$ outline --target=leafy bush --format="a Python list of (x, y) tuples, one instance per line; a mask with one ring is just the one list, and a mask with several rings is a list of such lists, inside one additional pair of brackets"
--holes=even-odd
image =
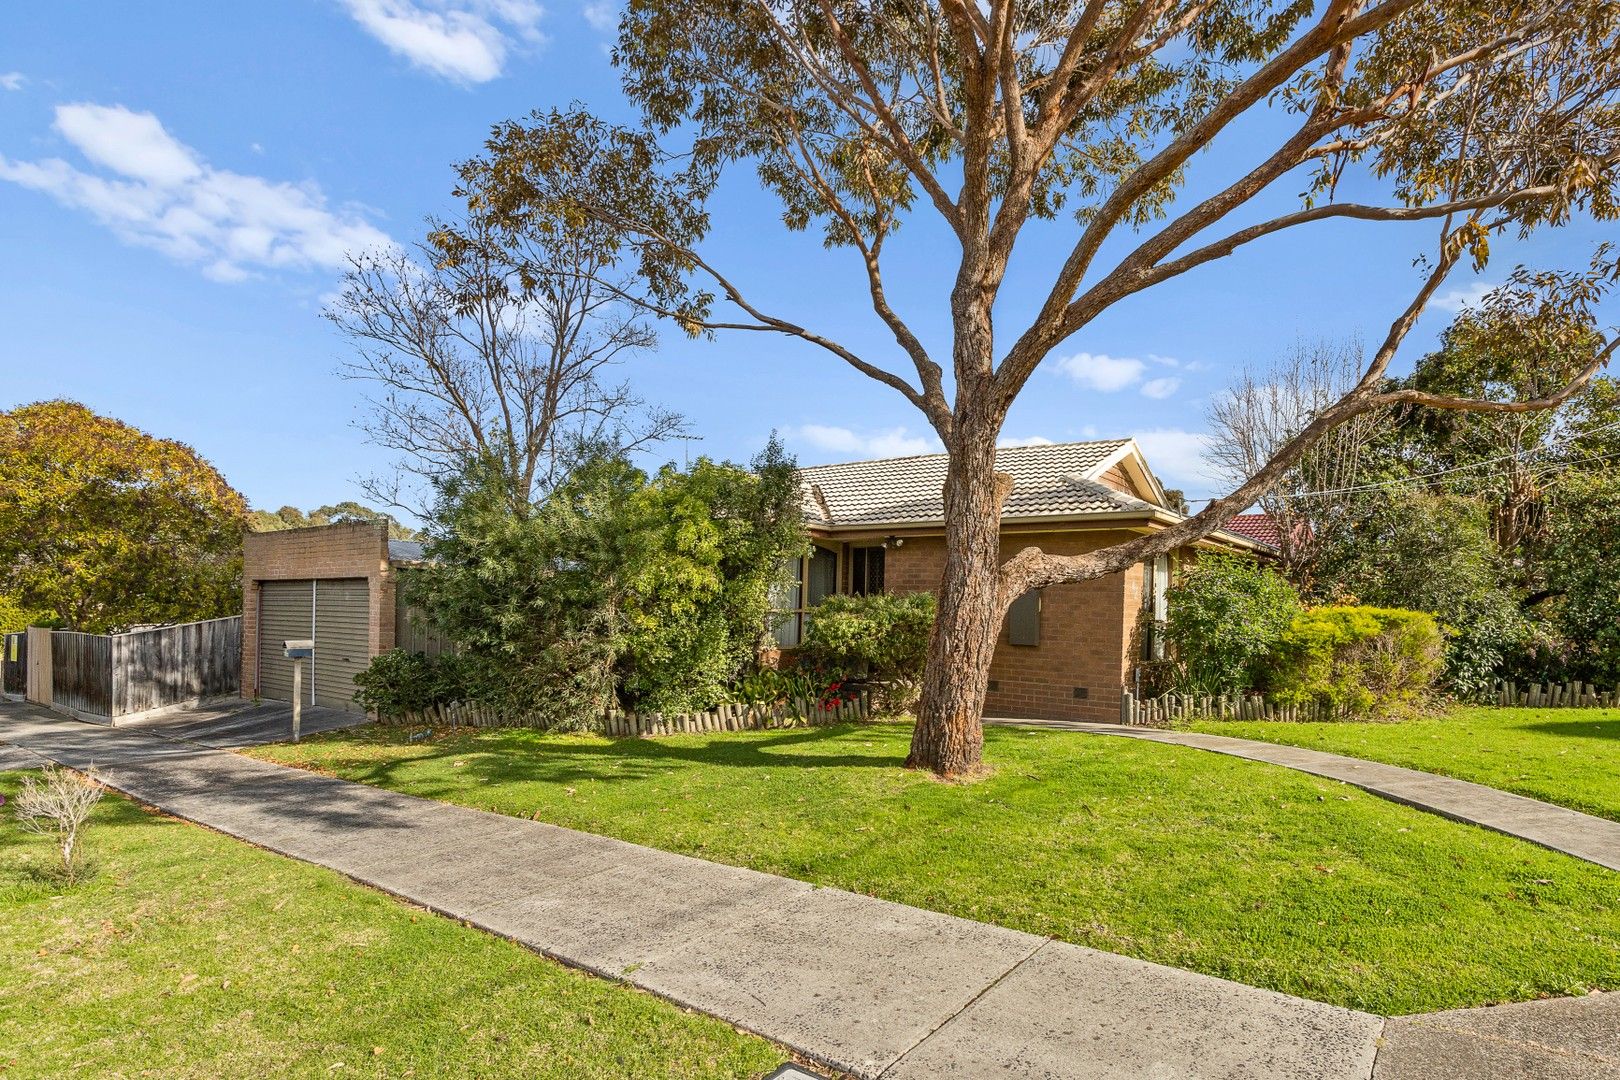
[(429, 564), (414, 572), (407, 599), (460, 648), (469, 699), (564, 727), (592, 722), (610, 702), (637, 711), (681, 712), (711, 707), (727, 699), (727, 685), (755, 660), (767, 624), (770, 590), (784, 561), (803, 550), (805, 542), (794, 466), (773, 441), (748, 470), (699, 458), (686, 472), (668, 467), (651, 476), (612, 454), (581, 463), (536, 506), (514, 511), (507, 499), (500, 462), (475, 458), (437, 484), (439, 499), (426, 533)]
[(1564, 675), (1609, 686), (1620, 682), (1620, 561), (1611, 556), (1620, 544), (1620, 479), (1608, 473), (1599, 476), (1566, 478), (1553, 509), (1548, 579), (1554, 625), (1566, 642), (1568, 655)]
[(1276, 651), (1270, 685), (1272, 699), (1280, 704), (1311, 704), (1328, 708), (1338, 716), (1360, 716), (1398, 713), (1420, 702), (1434, 686), (1443, 669), (1445, 642), (1434, 617), (1424, 612), (1370, 607), (1318, 607), (1298, 615), (1283, 634)]
[(1169, 589), (1164, 638), (1174, 671), (1175, 688), (1184, 692), (1217, 694), (1250, 690), (1261, 681), (1269, 658), (1302, 605), (1293, 587), (1279, 574), (1246, 557), (1216, 553), (1203, 554)]
[(1492, 536), (1489, 517), (1478, 501), (1461, 496), (1403, 491), (1365, 494), (1323, 537), (1319, 587), (1323, 599), (1337, 603), (1366, 604), (1431, 612), (1440, 621), (1446, 642), (1444, 685), (1460, 699), (1479, 700), (1488, 697), (1498, 678), (1515, 666), (1531, 647), (1534, 633), (1512, 586), (1512, 569)]
[(824, 672), (831, 684), (864, 677), (876, 685), (882, 709), (905, 712), (914, 706), (920, 689), (928, 642), (935, 615), (935, 598), (929, 592), (902, 595), (834, 596), (827, 599), (813, 611), (800, 653), (801, 661)]
[(377, 655), (364, 670), (354, 677), (358, 689), (353, 700), (360, 706), (385, 718), (396, 718), (408, 713), (425, 711), (440, 705), (466, 700), (469, 696), (462, 666), (453, 655), (431, 656), (396, 648)]

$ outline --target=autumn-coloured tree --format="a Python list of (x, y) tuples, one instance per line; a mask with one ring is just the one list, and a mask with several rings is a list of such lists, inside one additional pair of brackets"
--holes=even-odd
[[(1483, 265), (1495, 235), (1564, 224), (1576, 213), (1613, 219), (1620, 162), (1620, 0), (889, 0), (629, 0), (615, 53), (625, 93), (645, 117), (641, 127), (613, 126), (575, 107), (497, 127), (484, 157), (465, 168), (501, 227), (519, 234), (572, 222), (610, 229), (636, 278), (634, 300), (697, 333), (734, 329), (797, 337), (898, 392), (930, 421), (950, 456), (944, 493), (947, 557), (910, 763), (949, 775), (973, 770), (981, 759), (981, 710), (998, 628), (1010, 601), (1031, 588), (1106, 576), (1206, 535), (1272, 485), (1321, 435), (1359, 414), (1401, 403), (1460, 410), (1533, 411), (1564, 400), (1608, 359), (1612, 340), (1585, 369), (1556, 372), (1561, 388), (1538, 400), (1492, 401), (1384, 385), (1390, 363), (1424, 308), (1459, 262)], [(1003, 559), (998, 518), (1011, 481), (995, 469), (995, 442), (1009, 409), (1043, 359), (1120, 303), (1273, 235), (1330, 221), (1434, 224), (1407, 301), (1370, 348), (1361, 376), (1228, 494), (1177, 526), (1085, 555), (1058, 555), (1030, 546)], [(746, 164), (782, 204), (787, 229), (819, 228), (827, 246), (846, 249), (893, 347), (861, 354), (796, 315), (765, 310), (706, 253), (712, 194), (725, 167)], [(948, 239), (926, 257), (953, 265), (954, 283), (936, 299), (952, 323), (948, 342), (929, 344), (891, 302), (882, 262), (909, 220), (929, 215)], [(1019, 241), (1035, 228), (1058, 234), (1066, 254), (1049, 269), (1035, 314), (1015, 324), (997, 304)], [(1522, 274), (1517, 286), (1550, 302), (1581, 306), (1615, 277), (1605, 254), (1568, 290), (1568, 279)], [(1183, 195), (1201, 150), (1220, 147), (1206, 162), (1241, 162), (1234, 175), (1206, 177), (1196, 198)], [(1322, 245), (1295, 273), (1326, 260), (1356, 260), (1354, 247)], [(1367, 274), (1402, 274), (1404, 267), (1367, 265)]]
[(153, 436), (74, 402), (57, 400), (27, 405), (0, 414), (0, 590), (24, 607), (51, 612), (66, 628), (101, 633), (137, 624), (177, 622), (220, 617), (240, 612), (241, 537), (247, 516), (246, 503), (212, 466), (187, 445)]

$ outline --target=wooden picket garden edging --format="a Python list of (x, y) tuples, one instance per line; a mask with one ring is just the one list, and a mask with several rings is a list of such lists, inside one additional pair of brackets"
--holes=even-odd
[(1603, 708), (1620, 706), (1620, 688), (1604, 691), (1589, 683), (1574, 681), (1561, 684), (1551, 683), (1533, 684), (1523, 687), (1511, 682), (1499, 683), (1495, 703), (1505, 707), (1556, 708)]
[[(1200, 695), (1171, 693), (1155, 698), (1138, 700), (1128, 689), (1122, 695), (1120, 723), (1135, 726), (1166, 727), (1177, 721), (1201, 719), (1255, 720), (1309, 722), (1341, 719), (1331, 707), (1320, 705), (1283, 705), (1268, 703), (1263, 696), (1252, 694)], [(1620, 708), (1620, 688), (1604, 691), (1589, 683), (1572, 681), (1561, 684), (1551, 683), (1521, 685), (1514, 683), (1499, 683), (1492, 701), (1503, 707), (1553, 708)]]
[[(812, 700), (802, 698), (770, 705), (728, 704), (697, 713), (669, 714), (658, 712), (638, 713), (609, 709), (588, 729), (613, 737), (656, 737), (676, 734), (821, 726), (872, 719), (870, 695), (864, 692), (825, 707)], [(391, 724), (485, 727), (518, 727), (541, 728), (549, 726), (540, 716), (509, 716), (484, 706), (458, 703), (381, 719)]]
[(1259, 694), (1166, 694), (1159, 697), (1140, 700), (1127, 689), (1121, 699), (1121, 724), (1133, 726), (1166, 727), (1177, 721), (1208, 718), (1238, 720), (1323, 721), (1335, 719), (1332, 707), (1317, 704), (1287, 705), (1269, 703)]

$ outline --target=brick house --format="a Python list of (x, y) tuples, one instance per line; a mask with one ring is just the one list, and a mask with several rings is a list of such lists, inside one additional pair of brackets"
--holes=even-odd
[[(1165, 590), (1174, 560), (1188, 556), (1186, 550), (1105, 578), (1033, 591), (1012, 604), (991, 666), (987, 715), (1104, 721), (1119, 720), (1122, 690), (1131, 683), (1145, 645), (1138, 633), (1144, 606), (1151, 605), (1162, 619)], [(813, 552), (799, 563), (799, 580), (787, 593), (775, 634), (783, 650), (791, 655), (817, 602), (831, 594), (936, 590), (944, 565), (943, 510), (944, 454), (807, 467), (800, 470)], [(1183, 516), (1167, 506), (1165, 494), (1133, 438), (1000, 449), (996, 467), (1014, 477), (1015, 485), (1003, 509), (1003, 550), (1007, 556), (1032, 543), (1057, 554), (1082, 554), (1178, 523)], [(1198, 546), (1263, 552), (1270, 549), (1251, 538), (1222, 530)]]

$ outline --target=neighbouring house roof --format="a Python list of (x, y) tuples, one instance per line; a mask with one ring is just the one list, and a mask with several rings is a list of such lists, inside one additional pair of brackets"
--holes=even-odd
[(388, 557), (390, 563), (403, 563), (420, 562), (425, 559), (423, 542), (415, 541), (389, 539), (387, 543)]
[[(1165, 512), (1163, 507), (1108, 486), (1099, 478), (1116, 465), (1125, 465), (1141, 489), (1162, 498), (1162, 489), (1144, 462), (1133, 439), (1109, 440), (1003, 448), (997, 451), (997, 469), (1013, 476), (1015, 484), (1002, 512), (1004, 519), (1036, 519)], [(939, 454), (807, 467), (799, 470), (808, 523), (825, 528), (940, 523), (944, 518), (943, 489), (949, 459)]]
[[(1263, 512), (1240, 514), (1235, 516), (1227, 521), (1224, 527), (1227, 531), (1242, 535), (1275, 549), (1280, 549), (1282, 536), (1280, 525), (1272, 515)], [(1296, 536), (1302, 535), (1308, 538), (1310, 534), (1310, 525), (1302, 521), (1296, 524), (1295, 529)]]

